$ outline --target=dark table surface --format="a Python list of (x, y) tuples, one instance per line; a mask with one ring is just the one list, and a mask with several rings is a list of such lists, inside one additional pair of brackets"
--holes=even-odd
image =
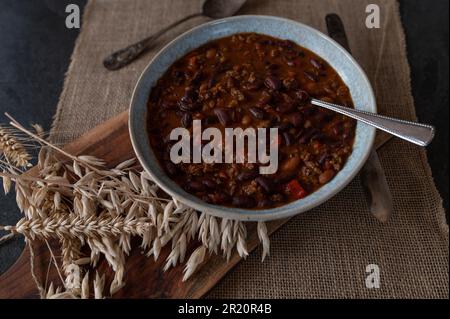
[[(81, 8), (85, 5), (86, 0), (0, 0), (0, 115), (7, 111), (22, 123), (40, 123), (46, 130), (50, 128), (52, 118), (63, 85), (64, 75), (68, 67), (75, 40), (78, 34), (77, 28), (69, 30), (65, 26), (65, 5), (69, 3), (79, 4)], [(448, 57), (449, 49), (448, 37), (449, 33), (449, 0), (424, 1), (420, 0), (400, 0), (401, 16), (405, 28), (409, 62), (411, 67), (412, 87), (419, 121), (436, 125), (438, 134), (428, 149), (428, 157), (436, 184), (444, 200), (444, 206), (448, 215), (449, 178), (448, 162), (449, 146), (448, 138), (449, 102), (449, 61)], [(4, 272), (17, 258), (23, 248), (23, 238), (18, 238), (0, 246), (0, 273)], [(14, 224), (20, 217), (15, 201), (14, 194), (0, 197), (0, 225)]]

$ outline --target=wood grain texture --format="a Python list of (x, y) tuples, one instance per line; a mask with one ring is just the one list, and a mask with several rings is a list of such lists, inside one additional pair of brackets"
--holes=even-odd
[[(133, 249), (128, 259), (125, 276), (126, 286), (116, 294), (113, 298), (201, 298), (231, 270), (241, 259), (235, 252), (228, 263), (220, 256), (212, 255), (207, 257), (200, 270), (186, 282), (182, 282), (183, 272), (183, 266), (177, 266), (164, 273), (162, 270), (166, 259), (170, 252), (169, 246), (162, 250), (160, 258), (156, 261), (143, 256), (140, 248)], [(124, 112), (90, 131), (64, 148), (68, 152), (74, 155), (92, 155), (104, 159), (109, 165), (113, 166), (134, 156), (132, 147), (128, 132), (128, 113)], [(0, 277), (0, 298), (39, 298), (38, 292), (30, 271), (30, 252), (28, 246), (13, 266)], [(47, 246), (44, 242), (33, 243), (33, 250), (35, 254), (35, 267), (37, 277), (45, 284), (50, 259)], [(248, 250), (252, 251), (258, 246), (259, 242), (256, 230), (256, 223), (248, 223)], [(269, 234), (273, 233), (290, 219), (283, 219), (266, 223)], [(61, 283), (55, 267), (51, 266), (47, 282), (53, 282), (59, 286)], [(375, 143), (376, 150), (390, 140), (391, 136), (386, 134), (378, 134)], [(112, 281), (112, 273), (104, 261), (100, 265), (100, 269), (107, 274), (107, 281)], [(197, 247), (199, 243), (191, 243), (188, 253)], [(52, 245), (57, 256), (57, 245)]]
[[(171, 248), (167, 247), (162, 250), (160, 258), (156, 261), (152, 258), (142, 257), (142, 250), (138, 248), (134, 249), (127, 260), (127, 264), (125, 276), (126, 286), (113, 298), (199, 298), (203, 296), (231, 269), (242, 259), (237, 254), (233, 255), (228, 263), (220, 256), (212, 255), (207, 257), (200, 270), (186, 282), (182, 282), (183, 272), (183, 266), (177, 266), (164, 273), (162, 270)], [(92, 155), (105, 159), (110, 166), (115, 165), (134, 156), (128, 132), (128, 114), (125, 112), (100, 125), (65, 147), (65, 150), (74, 155)], [(30, 252), (28, 246), (13, 266), (0, 277), (0, 298), (39, 298), (38, 292), (30, 271)], [(47, 245), (41, 242), (33, 243), (35, 268), (37, 277), (45, 284), (50, 261)], [(248, 227), (248, 251), (254, 250), (259, 244), (255, 223), (250, 223)], [(51, 281), (58, 285), (62, 284), (55, 267), (51, 266), (47, 282)], [(284, 219), (268, 223), (267, 227), (270, 234), (286, 223), (288, 219)], [(112, 280), (112, 273), (104, 261), (100, 265), (100, 269), (106, 272), (108, 281)], [(188, 252), (196, 248), (199, 243), (191, 243)], [(57, 245), (52, 245), (55, 255), (58, 256)]]

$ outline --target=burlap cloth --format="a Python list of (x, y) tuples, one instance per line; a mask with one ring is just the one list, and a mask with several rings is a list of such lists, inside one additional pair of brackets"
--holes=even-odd
[[(331, 200), (317, 208), (294, 218), (271, 238), (271, 257), (262, 264), (258, 252), (254, 253), (231, 272), (210, 292), (209, 297), (260, 298), (353, 298), (448, 297), (448, 230), (440, 197), (434, 185), (424, 149), (399, 140), (391, 140), (379, 153), (393, 195), (395, 212), (387, 225), (381, 225), (369, 214), (358, 178)], [(155, 49), (135, 63), (117, 72), (109, 72), (102, 67), (102, 58), (111, 52), (157, 31), (163, 26), (186, 15), (199, 11), (202, 1), (167, 0), (163, 1), (135, 0), (90, 0), (85, 9), (81, 33), (78, 38), (55, 117), (52, 139), (61, 143), (68, 142), (94, 126), (128, 108), (132, 91), (142, 70), (164, 42), (180, 32), (209, 19), (198, 18), (167, 34)], [(324, 18), (327, 13), (337, 12), (344, 21), (353, 55), (366, 71), (375, 89), (380, 113), (409, 120), (416, 119), (410, 85), (410, 73), (407, 61), (404, 36), (397, 3), (392, 0), (340, 0), (262, 1), (254, 0), (247, 3), (239, 14), (262, 14), (280, 16), (303, 22), (326, 33)], [(378, 3), (381, 9), (381, 29), (366, 29), (365, 24), (365, 8), (368, 3)], [(378, 290), (365, 288), (366, 265), (376, 263), (381, 269), (381, 286)]]

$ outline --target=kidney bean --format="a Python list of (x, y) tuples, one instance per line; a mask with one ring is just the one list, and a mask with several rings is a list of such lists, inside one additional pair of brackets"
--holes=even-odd
[(327, 170), (328, 169), (332, 169), (334, 166), (332, 161), (328, 159), (326, 160), (325, 161), (322, 166), (323, 168), (323, 169)]
[(281, 113), (288, 113), (294, 109), (295, 108), (295, 104), (291, 102), (283, 102), (285, 103), (281, 103), (277, 106), (276, 110)]
[(268, 92), (267, 91), (263, 91), (258, 101), (258, 105), (262, 106), (269, 103), (272, 99), (272, 95)]
[(317, 75), (314, 74), (310, 72), (306, 71), (302, 72), (304, 73), (305, 77), (314, 82), (318, 82), (318, 78)]
[(292, 129), (292, 124), (289, 122), (283, 122), (280, 124), (275, 126), (275, 128), (276, 128), (281, 132), (283, 132), (289, 130), (291, 127)]
[(265, 113), (261, 108), (255, 107), (250, 107), (249, 109), (249, 113), (256, 119), (262, 120), (263, 119), (264, 119), (266, 114)]
[(197, 181), (194, 181), (192, 180), (187, 182), (186, 187), (187, 190), (197, 192), (205, 190), (203, 184)]
[(244, 171), (237, 175), (237, 180), (242, 182), (245, 181), (256, 178), (259, 175), (257, 171)]
[(222, 108), (216, 108), (215, 110), (214, 108), (214, 113), (215, 113), (219, 121), (222, 125), (226, 127), (226, 126), (230, 125), (232, 121), (231, 117), (226, 109)]
[(215, 70), (214, 69), (211, 73), (210, 77), (209, 78), (206, 82), (208, 90), (209, 89), (211, 89), (216, 83), (216, 78), (218, 74), (219, 73)]
[(322, 111), (318, 111), (314, 116), (314, 120), (315, 119), (317, 123), (324, 125), (330, 118), (330, 116), (326, 113)]
[(201, 182), (202, 182), (202, 184), (208, 188), (213, 189), (217, 187), (217, 185), (215, 181), (211, 179), (206, 177), (207, 178), (203, 178)]
[(325, 143), (329, 140), (330, 140), (329, 136), (324, 133), (320, 131), (318, 131), (312, 136), (311, 140), (319, 141)]
[(257, 80), (256, 80), (252, 83), (247, 83), (243, 84), (243, 88), (246, 90), (253, 91), (260, 89), (262, 85), (262, 82)]
[(309, 101), (310, 100), (310, 96), (309, 95), (306, 91), (302, 90), (297, 90), (295, 93), (296, 98), (299, 103), (305, 103)]
[(294, 142), (292, 135), (288, 132), (284, 132), (282, 133), (283, 139), (284, 141), (286, 146), (289, 146), (295, 143)]
[(287, 60), (286, 63), (287, 65), (291, 67), (296, 66), (296, 65), (295, 61), (291, 60)]
[(264, 176), (260, 176), (255, 179), (255, 180), (258, 184), (259, 185), (263, 188), (266, 193), (272, 193), (275, 189), (275, 185), (273, 181), (268, 178)]
[(310, 106), (304, 106), (306, 107), (302, 107), (301, 106), (300, 111), (304, 116), (309, 117), (313, 115), (318, 110), (314, 107)]
[(280, 51), (276, 49), (272, 49), (270, 52), (270, 55), (272, 58), (277, 57)]
[(300, 157), (298, 156), (294, 156), (285, 160), (285, 161), (281, 163), (280, 170), (284, 173), (286, 173), (294, 171), (299, 165), (301, 161)]
[(287, 172), (281, 171), (281, 173), (275, 178), (275, 182), (279, 185), (285, 184), (285, 183), (290, 181), (297, 176), (297, 171), (295, 170), (291, 171), (285, 171)]
[(288, 90), (292, 90), (297, 89), (299, 85), (297, 80), (294, 78), (285, 78), (283, 81), (283, 86)]
[(222, 191), (217, 191), (211, 195), (212, 200), (214, 204), (225, 204), (230, 202), (231, 201), (231, 197), (229, 195)]
[(279, 68), (279, 66), (278, 65), (273, 63), (267, 62), (267, 63), (265, 67), (265, 69), (270, 73), (268, 74), (273, 74), (275, 70)]
[(184, 95), (180, 100), (178, 104), (180, 109), (180, 110), (188, 112), (188, 111), (192, 111), (196, 110), (199, 106), (196, 102), (196, 97), (197, 99), (196, 93), (192, 90), (187, 90)]
[(203, 75), (201, 71), (196, 71), (192, 77), (189, 81), (189, 83), (195, 85), (199, 84), (203, 76)]
[(322, 154), (318, 157), (317, 162), (321, 165), (323, 165), (328, 158), (330, 157), (328, 153), (324, 153)]
[[(225, 109), (230, 117), (232, 123), (236, 121), (240, 121), (241, 117), (241, 111), (240, 113), (239, 109), (233, 108), (233, 106), (229, 106), (226, 108)], [(230, 104), (233, 105), (233, 103)]]
[(288, 117), (289, 122), (295, 127), (297, 128), (301, 126), (303, 122), (303, 118), (300, 112), (293, 112), (295, 113), (291, 113)]
[(293, 49), (296, 45), (293, 41), (286, 39), (284, 40), (278, 41), (278, 45), (287, 49)]
[(304, 90), (308, 92), (311, 96), (317, 96), (326, 94), (322, 87), (318, 82), (314, 82), (310, 81), (311, 82), (308, 82), (303, 86)]
[(289, 113), (295, 110), (296, 106), (296, 103), (292, 100), (286, 100), (283, 102), (279, 102), (276, 108), (276, 111), (280, 113), (285, 114)]
[(216, 74), (221, 74), (231, 69), (232, 67), (232, 65), (227, 61), (225, 60), (221, 62), (213, 69), (218, 73)]
[(305, 57), (305, 53), (301, 50), (293, 49), (293, 54), (297, 56), (298, 57), (304, 58)]
[(310, 61), (311, 65), (312, 65), (317, 69), (322, 70), (324, 67), (323, 63), (322, 63), (319, 61), (313, 58), (311, 58)]
[(343, 133), (344, 129), (343, 123), (341, 122), (337, 122), (337, 123), (333, 125), (332, 130), (333, 134), (337, 137), (338, 137)]
[(246, 208), (254, 208), (252, 207), (256, 206), (256, 202), (254, 198), (247, 196), (241, 195), (243, 196), (237, 196), (233, 197), (232, 201), (232, 205), (234, 206)]
[(192, 115), (190, 113), (186, 112), (182, 114), (181, 123), (184, 128), (189, 128), (192, 123)]
[(211, 194), (205, 194), (201, 196), (201, 198), (204, 202), (212, 204), (216, 204), (215, 200)]
[(259, 199), (257, 205), (259, 207), (264, 207), (266, 208), (272, 206), (273, 204), (271, 200), (267, 198), (261, 198), (263, 199)]
[(346, 140), (348, 139), (352, 136), (350, 132), (346, 132), (346, 129), (342, 135), (342, 137), (345, 141)]
[(335, 149), (340, 148), (343, 146), (343, 141), (341, 140), (337, 140), (332, 142), (329, 144), (330, 147)]
[(317, 131), (315, 129), (311, 128), (309, 129), (307, 129), (301, 134), (299, 142), (301, 144), (307, 144), (316, 133)]
[(282, 100), (283, 101), (287, 103), (295, 103), (295, 100), (289, 95), (285, 93), (282, 93), (279, 95)]
[(331, 180), (334, 177), (335, 173), (333, 170), (329, 169), (323, 172), (323, 173), (319, 175), (319, 181), (321, 184), (325, 184)]
[(266, 78), (264, 82), (265, 86), (270, 89), (276, 91), (281, 89), (282, 85), (281, 81), (279, 79), (272, 75), (271, 75), (267, 77)]

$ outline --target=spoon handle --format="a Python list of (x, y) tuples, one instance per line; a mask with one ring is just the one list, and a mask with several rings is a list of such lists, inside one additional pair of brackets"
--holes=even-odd
[(188, 20), (202, 15), (202, 13), (196, 13), (187, 16), (177, 21), (162, 29), (156, 33), (144, 39), (125, 48), (119, 50), (113, 53), (103, 60), (103, 66), (109, 70), (117, 70), (129, 64), (150, 48), (154, 41), (158, 38), (163, 34), (172, 28)]
[(329, 109), (365, 123), (403, 139), (412, 143), (422, 146), (428, 145), (434, 137), (435, 129), (433, 126), (392, 118), (368, 112), (357, 110), (342, 106), (322, 101), (312, 98), (311, 103), (315, 105)]

